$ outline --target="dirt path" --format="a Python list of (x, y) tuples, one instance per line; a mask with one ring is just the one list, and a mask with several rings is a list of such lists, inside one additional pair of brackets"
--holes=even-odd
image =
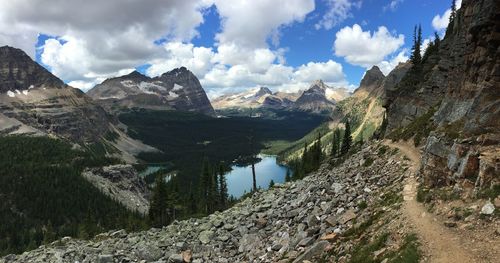
[(415, 175), (420, 165), (420, 154), (418, 149), (407, 143), (399, 142), (396, 143), (392, 142), (384, 141), (385, 145), (398, 149), (412, 161), (412, 166), (410, 167), (412, 174), (406, 181), (403, 191), (403, 195), (405, 202), (403, 211), (414, 227), (423, 247), (424, 253), (429, 257), (429, 261), (441, 263), (477, 262), (471, 255), (471, 251), (460, 244), (459, 240), (461, 237), (453, 233), (448, 229), (444, 227), (443, 223), (438, 220), (428, 213), (423, 206), (416, 201), (417, 185), (417, 181)]
[(369, 118), (370, 116), (371, 118), (371, 112), (376, 102), (376, 99), (372, 99), (367, 108), (366, 113), (361, 123), (358, 127), (358, 128), (352, 135), (353, 138), (355, 138), (362, 130), (365, 124)]

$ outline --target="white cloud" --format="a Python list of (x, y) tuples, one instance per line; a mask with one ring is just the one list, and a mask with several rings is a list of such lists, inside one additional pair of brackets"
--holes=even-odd
[(22, 48), (34, 57), (34, 47), (39, 33), (58, 37), (65, 41), (61, 42), (54, 39), (48, 39), (42, 50), (42, 61), (51, 68), (54, 73), (67, 81), (80, 84), (84, 82), (91, 83), (97, 79), (87, 77), (93, 75), (113, 75), (122, 70), (136, 67), (156, 57), (163, 49), (152, 42), (158, 39), (165, 38), (170, 40), (187, 41), (198, 35), (196, 27), (203, 22), (202, 10), (206, 6), (205, 2), (198, 0), (149, 0), (146, 5), (143, 1), (100, 0), (76, 1), (59, 1), (49, 4), (43, 0), (18, 0), (14, 1), (0, 1), (0, 32), (15, 32), (11, 34), (0, 33), (0, 45), (6, 44)]
[(334, 42), (334, 47), (335, 55), (343, 57), (350, 64), (362, 66), (367, 68), (382, 63), (388, 55), (392, 54), (401, 48), (404, 43), (404, 35), (393, 35), (383, 26), (379, 27), (373, 34), (369, 31), (363, 31), (360, 25), (355, 24), (351, 27), (346, 26), (336, 33), (336, 38)]
[(400, 52), (395, 56), (388, 60), (385, 60), (377, 64), (377, 65), (380, 69), (386, 76), (400, 63), (408, 61), (409, 57), (405, 54), (408, 52), (404, 50)]
[(271, 1), (267, 0), (238, 1), (230, 0), (213, 0), (222, 19), (222, 32), (217, 34), (216, 38), (219, 43), (226, 44), (234, 44), (246, 48), (261, 48), (267, 46), (266, 41), (270, 36), (276, 42), (279, 37), (279, 28), (297, 22), (303, 21), (306, 15), (315, 9), (314, 0), (275, 0)]
[(403, 3), (404, 0), (391, 0), (387, 5), (383, 7), (383, 10), (386, 11), (388, 10), (395, 11), (399, 5), (399, 4)]
[[(451, 14), (451, 9), (452, 8), (448, 9), (441, 15), (438, 14), (433, 18), (432, 23), (433, 28), (437, 31), (443, 31), (447, 28)], [(463, 0), (458, 0), (456, 3), (456, 8), (457, 10), (461, 7), (462, 1)]]
[(151, 67), (148, 67), (147, 74), (151, 76), (157, 76), (174, 68), (184, 66), (190, 69), (196, 76), (204, 76), (212, 67), (212, 60), (214, 56), (214, 53), (211, 48), (203, 47), (196, 47), (192, 44), (186, 44), (179, 42), (168, 42), (163, 45), (166, 52), (165, 58), (157, 58), (151, 61)]
[(311, 82), (318, 79), (322, 79), (323, 81), (332, 83), (345, 81), (345, 77), (343, 71), (342, 65), (338, 63), (331, 60), (326, 61), (328, 62), (310, 62), (297, 68), (297, 69), (294, 73), (294, 79), (298, 82)]
[(319, 30), (319, 29), (323, 28), (328, 30), (332, 28), (340, 23), (346, 19), (352, 16), (351, 9), (356, 8), (360, 8), (363, 1), (343, 0), (323, 0), (326, 4), (328, 8), (327, 12), (323, 16), (319, 22), (315, 24), (315, 28)]

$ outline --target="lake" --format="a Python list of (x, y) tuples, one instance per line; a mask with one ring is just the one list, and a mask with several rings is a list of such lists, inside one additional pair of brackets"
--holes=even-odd
[[(275, 183), (283, 183), (285, 180), (287, 166), (281, 165), (276, 162), (276, 156), (264, 155), (257, 156), (262, 160), (255, 164), (257, 188), (267, 189), (271, 180), (274, 180)], [(232, 166), (232, 171), (226, 174), (226, 178), (228, 187), (228, 194), (237, 198), (241, 197), (245, 192), (249, 192), (252, 188), (253, 184), (252, 172), (251, 165), (245, 166), (237, 166)]]

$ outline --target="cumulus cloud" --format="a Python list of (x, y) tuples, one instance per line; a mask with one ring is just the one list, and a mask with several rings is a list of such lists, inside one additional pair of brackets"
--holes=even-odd
[[(438, 14), (433, 18), (432, 23), (433, 28), (438, 31), (443, 31), (447, 28), (451, 14), (451, 9), (452, 8), (448, 9), (441, 15)], [(458, 0), (457, 2), (456, 0), (456, 9), (458, 10), (461, 6), (462, 0)]]
[(40, 50), (42, 55), (42, 62), (50, 67), (54, 73), (66, 80), (77, 85), (86, 82), (91, 83), (96, 80), (87, 76), (95, 75), (115, 75), (121, 70), (133, 68), (157, 57), (162, 48), (154, 44), (156, 39), (183, 40), (188, 41), (199, 34), (195, 28), (203, 22), (202, 10), (206, 6), (204, 2), (197, 0), (172, 0), (166, 2), (162, 0), (150, 0), (146, 4), (141, 1), (126, 1), (116, 0), (102, 1), (98, 0), (80, 1), (58, 1), (52, 4), (48, 4), (42, 0), (0, 1), (0, 32), (15, 32), (10, 35), (0, 33), (0, 44), (6, 44), (23, 48), (34, 57), (34, 47), (39, 33), (52, 36), (57, 36), (60, 41), (54, 38), (48, 39)]
[(297, 22), (303, 21), (306, 15), (315, 9), (315, 5), (314, 0), (275, 0), (271, 1), (265, 0), (240, 1), (228, 0), (213, 0), (218, 12), (222, 19), (222, 31), (216, 35), (217, 41), (222, 44), (235, 44), (247, 48), (257, 48), (266, 47), (266, 41), (269, 37), (274, 38), (275, 43), (279, 37), (279, 28)]
[(328, 8), (327, 12), (324, 14), (319, 22), (315, 24), (315, 28), (318, 29), (324, 28), (324, 29), (328, 30), (332, 28), (340, 23), (346, 19), (352, 16), (351, 9), (356, 8), (360, 8), (363, 1), (343, 0), (323, 0), (326, 4)]
[(351, 27), (347, 26), (343, 28), (336, 33), (336, 38), (334, 42), (334, 47), (335, 55), (343, 57), (348, 63), (368, 68), (374, 65), (378, 65), (384, 61), (386, 57), (399, 50), (404, 45), (404, 34), (395, 35), (391, 34), (386, 27), (382, 26), (377, 29), (373, 34), (369, 31), (364, 31), (357, 23)]
[[(222, 90), (260, 86), (294, 90), (307, 87), (311, 81), (320, 78), (330, 83), (347, 85), (341, 64), (330, 60), (323, 62), (310, 62), (298, 67), (287, 66), (285, 55), (288, 49), (279, 47), (280, 33), (283, 28), (302, 21), (315, 7), (315, 0), (265, 0), (243, 1), (221, 0), (149, 0), (146, 4), (141, 1), (102, 0), (74, 1), (58, 1), (56, 8), (42, 0), (0, 1), (0, 45), (6, 44), (22, 48), (34, 57), (35, 46), (39, 33), (50, 36), (39, 49), (41, 60), (52, 72), (72, 85), (85, 91), (107, 78), (127, 74), (139, 65), (150, 64), (146, 72), (150, 76), (159, 75), (175, 67), (186, 66), (197, 75), (204, 86), (211, 90)], [(221, 27), (216, 35), (214, 47), (195, 46), (190, 41), (199, 35), (197, 27), (204, 22), (203, 13), (214, 5), (221, 20)], [(343, 9), (347, 5), (341, 1), (331, 1), (331, 7)], [(350, 9), (357, 5), (347, 1)], [(323, 26), (332, 23), (325, 20)], [(340, 13), (332, 11), (333, 16)]]
[(407, 54), (407, 50), (403, 50), (388, 60), (385, 60), (377, 64), (377, 65), (380, 69), (386, 76), (400, 63), (406, 62), (410, 58), (405, 54)]

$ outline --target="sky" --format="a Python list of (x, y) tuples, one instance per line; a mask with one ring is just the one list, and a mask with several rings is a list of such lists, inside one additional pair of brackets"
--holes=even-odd
[(398, 63), (406, 61), (411, 50), (414, 25), (421, 24), (423, 32), (424, 45), (433, 38), (434, 32), (443, 35), (448, 23), (451, 1), (443, 0), (109, 0), (105, 1), (99, 0), (0, 0), (0, 46), (9, 45), (22, 49), (43, 66), (70, 85), (86, 91), (108, 78), (127, 74), (135, 70), (152, 77), (184, 65), (197, 76), (210, 97), (262, 86), (266, 86), (275, 91), (293, 92), (307, 88), (315, 79), (322, 79), (330, 86), (356, 89), (365, 71), (377, 64), (386, 76)]

